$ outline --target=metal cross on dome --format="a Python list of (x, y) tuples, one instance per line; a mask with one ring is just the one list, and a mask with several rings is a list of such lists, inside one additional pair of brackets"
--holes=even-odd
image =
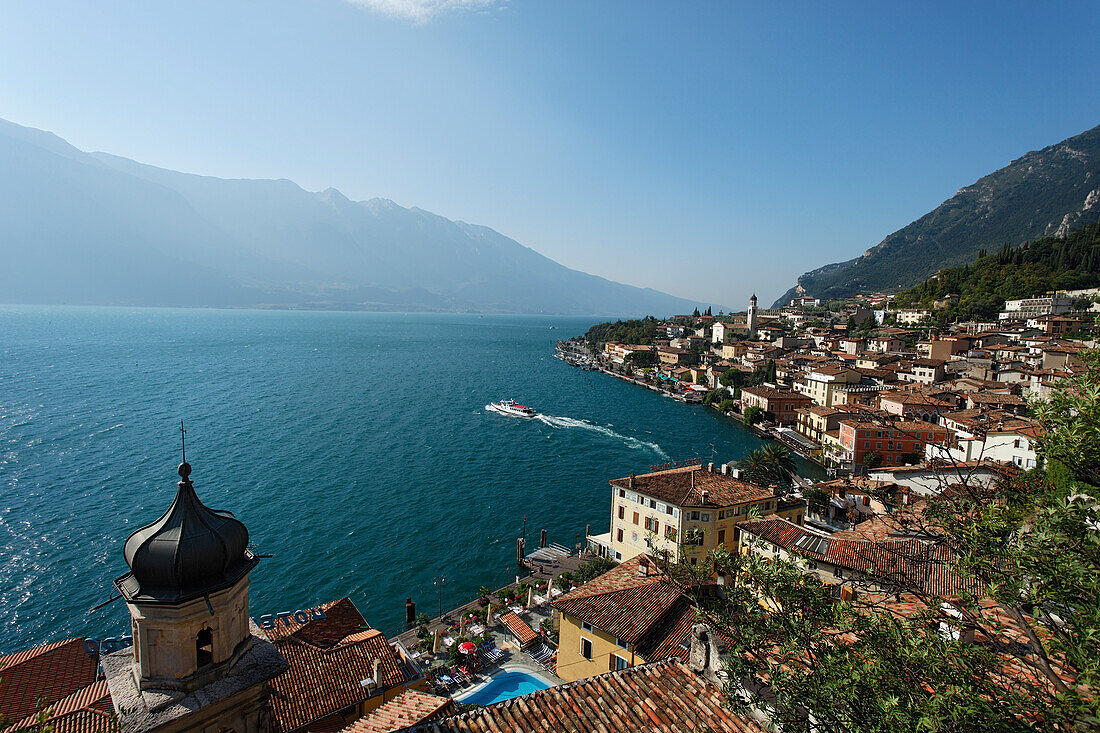
[(186, 464), (186, 454), (185, 437), (186, 431), (184, 428), (184, 422), (181, 418), (181, 424), (179, 429), (181, 433), (182, 462)]

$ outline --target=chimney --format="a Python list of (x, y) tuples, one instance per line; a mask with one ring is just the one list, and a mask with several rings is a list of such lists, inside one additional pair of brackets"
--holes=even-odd
[(909, 505), (909, 497), (910, 491), (909, 487), (903, 487), (901, 491), (902, 505)]
[(632, 471), (628, 478), (628, 486), (631, 490), (635, 488), (635, 475)]
[(730, 471), (730, 463), (726, 463), (721, 465), (721, 471), (722, 475), (729, 475)]
[(710, 473), (714, 473), (714, 464), (715, 463), (712, 462), (708, 463), (707, 469)]
[(703, 505), (706, 505), (708, 503), (709, 495), (709, 491), (704, 488), (701, 492), (701, 500)]
[(639, 577), (649, 577), (649, 564), (647, 559), (643, 556), (639, 561), (637, 573)]
[(726, 681), (726, 677), (714, 633), (706, 624), (696, 624), (692, 629), (690, 640), (688, 666), (690, 670), (720, 688), (724, 688)]

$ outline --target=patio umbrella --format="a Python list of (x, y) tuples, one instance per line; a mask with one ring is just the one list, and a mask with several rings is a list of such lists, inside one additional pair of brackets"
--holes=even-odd
[(459, 645), (459, 651), (464, 654), (470, 654), (476, 650), (476, 645), (471, 642), (466, 641)]

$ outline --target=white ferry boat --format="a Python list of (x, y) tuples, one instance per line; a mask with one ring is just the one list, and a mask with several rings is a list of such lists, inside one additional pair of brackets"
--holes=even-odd
[(514, 400), (508, 399), (497, 402), (490, 403), (491, 408), (500, 413), (523, 417), (535, 417), (538, 413), (532, 408), (517, 404)]

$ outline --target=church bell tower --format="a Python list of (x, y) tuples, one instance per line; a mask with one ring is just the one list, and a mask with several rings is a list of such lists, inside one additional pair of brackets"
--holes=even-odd
[(192, 467), (185, 461), (179, 465), (178, 491), (173, 501), (161, 518), (129, 535), (122, 552), (130, 570), (114, 582), (127, 605), (131, 620), (133, 647), (102, 658), (114, 702), (126, 731), (234, 731), (238, 733), (267, 733), (270, 729), (267, 681), (286, 669), (286, 662), (249, 618), (249, 574), (259, 560), (248, 548), (248, 529), (229, 512), (209, 509), (199, 500), (190, 477)]
[(747, 314), (747, 328), (749, 332), (749, 337), (753, 338), (757, 328), (758, 311), (757, 306), (757, 297), (754, 292), (750, 299)]

